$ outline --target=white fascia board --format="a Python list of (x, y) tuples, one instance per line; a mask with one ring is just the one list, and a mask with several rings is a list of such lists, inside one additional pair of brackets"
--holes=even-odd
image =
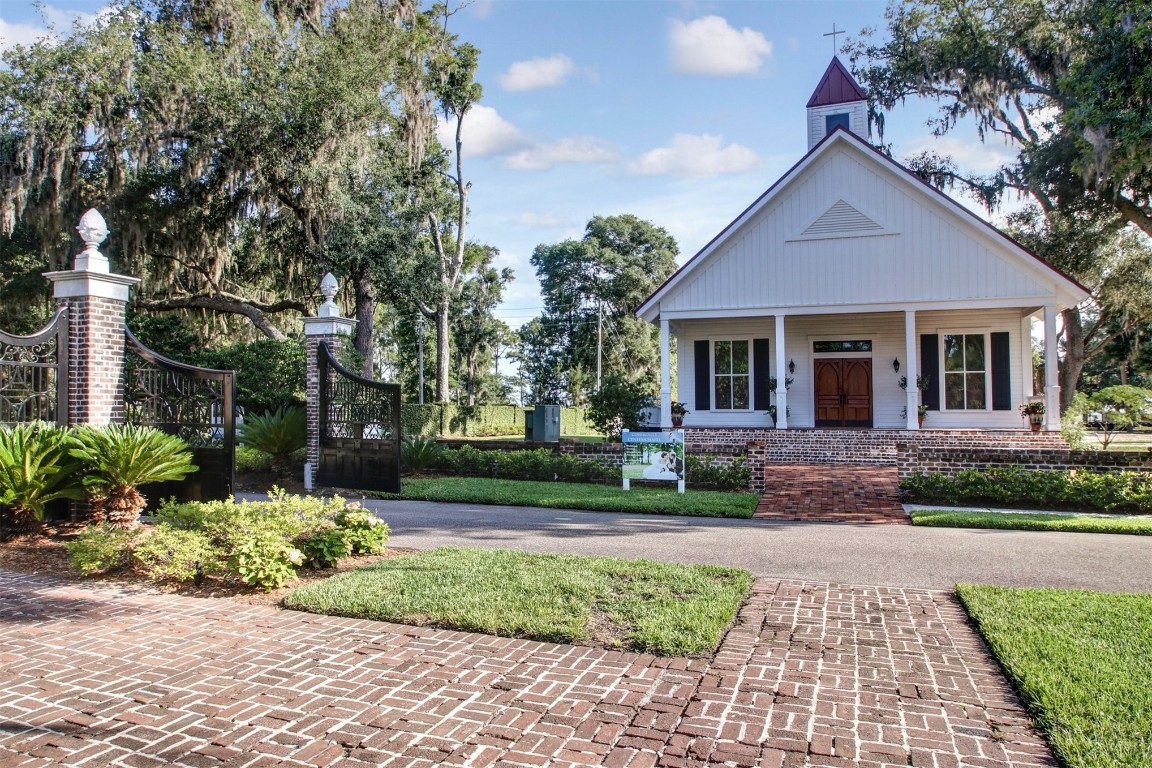
[(661, 317), (671, 320), (742, 318), (782, 315), (787, 316), (891, 313), (912, 310), (919, 312), (934, 311), (979, 310), (1013, 308), (1020, 309), (1023, 316), (1032, 314), (1047, 303), (1054, 301), (1056, 297), (1027, 296), (1023, 297), (971, 300), (904, 302), (846, 305), (819, 305), (788, 307), (771, 307), (667, 311)]
[(965, 227), (997, 249), (1008, 249), (1043, 285), (1055, 280), (1057, 294), (1066, 299), (1075, 299), (1067, 302), (1067, 306), (1073, 306), (1086, 299), (1089, 294), (1080, 286), (1052, 266), (1047, 264), (997, 228), (949, 196), (926, 183), (895, 161), (880, 154), (872, 147), (853, 135), (845, 133), (844, 140), (862, 153), (887, 162), (874, 162), (875, 165), (926, 200), (936, 202), (937, 206), (948, 212)]
[(637, 309), (636, 314), (647, 322), (655, 322), (660, 315), (658, 302), (681, 282), (711, 255), (726, 243), (746, 224), (754, 218), (770, 204), (789, 184), (795, 178), (832, 147), (849, 135), (848, 131), (838, 129), (814, 148), (773, 184), (715, 237), (690, 259)]
[(904, 186), (943, 210), (994, 248), (1008, 250), (1044, 285), (1055, 280), (1056, 300), (1062, 306), (1076, 306), (1090, 295), (1079, 285), (1025, 249), (994, 226), (943, 193), (914, 176), (909, 170), (881, 154), (862, 139), (848, 131), (838, 129), (806, 155), (709, 243), (695, 255), (637, 309), (636, 314), (647, 322), (655, 322), (660, 316), (659, 301), (765, 208), (799, 175), (834, 147), (845, 143), (873, 161), (872, 165), (881, 169)]

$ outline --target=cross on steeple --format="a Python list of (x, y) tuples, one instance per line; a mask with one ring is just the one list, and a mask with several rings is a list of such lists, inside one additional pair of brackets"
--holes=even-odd
[(837, 52), (837, 44), (836, 37), (841, 34), (846, 34), (846, 31), (842, 30), (837, 31), (835, 22), (831, 33), (824, 33), (823, 36), (831, 36), (833, 39), (833, 56), (835, 56)]

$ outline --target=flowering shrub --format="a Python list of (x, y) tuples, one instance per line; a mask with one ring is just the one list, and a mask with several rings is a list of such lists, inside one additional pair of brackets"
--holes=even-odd
[(371, 512), (362, 508), (357, 502), (351, 502), (342, 510), (336, 514), (335, 523), (343, 532), (352, 554), (378, 554), (384, 550), (390, 533), (390, 527)]
[(116, 528), (108, 525), (100, 524), (85, 527), (67, 546), (73, 568), (86, 576), (123, 566), (128, 562), (137, 532)]
[(378, 553), (383, 551), (389, 532), (388, 526), (357, 503), (348, 504), (338, 496), (330, 499), (294, 496), (275, 488), (267, 501), (165, 502), (156, 513), (156, 525), (145, 535), (134, 538), (103, 526), (91, 526), (69, 547), (74, 566), (86, 575), (130, 562), (154, 580), (198, 581), (208, 574), (241, 580), (252, 586), (267, 590), (275, 589), (295, 578), (299, 567), (325, 568), (335, 566), (339, 559), (353, 553)]

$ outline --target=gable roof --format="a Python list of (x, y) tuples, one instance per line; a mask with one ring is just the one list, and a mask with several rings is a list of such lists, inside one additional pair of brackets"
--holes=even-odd
[(806, 106), (810, 108), (866, 100), (867, 96), (838, 58), (834, 56)]
[(847, 144), (861, 151), (864, 155), (946, 209), (971, 226), (990, 234), (1003, 245), (1008, 252), (1055, 276), (1069, 294), (1083, 300), (1091, 293), (1083, 285), (936, 188), (841, 125), (834, 129), (662, 284), (637, 308), (636, 314), (651, 322), (658, 318), (658, 302), (705, 262), (709, 256), (718, 251), (744, 225), (765, 209), (807, 168), (835, 146)]

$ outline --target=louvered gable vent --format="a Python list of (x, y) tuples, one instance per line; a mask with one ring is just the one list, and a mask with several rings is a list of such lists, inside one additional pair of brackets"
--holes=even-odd
[(854, 233), (879, 232), (883, 230), (883, 227), (844, 201), (839, 200), (814, 222), (802, 232), (802, 236), (823, 236)]

